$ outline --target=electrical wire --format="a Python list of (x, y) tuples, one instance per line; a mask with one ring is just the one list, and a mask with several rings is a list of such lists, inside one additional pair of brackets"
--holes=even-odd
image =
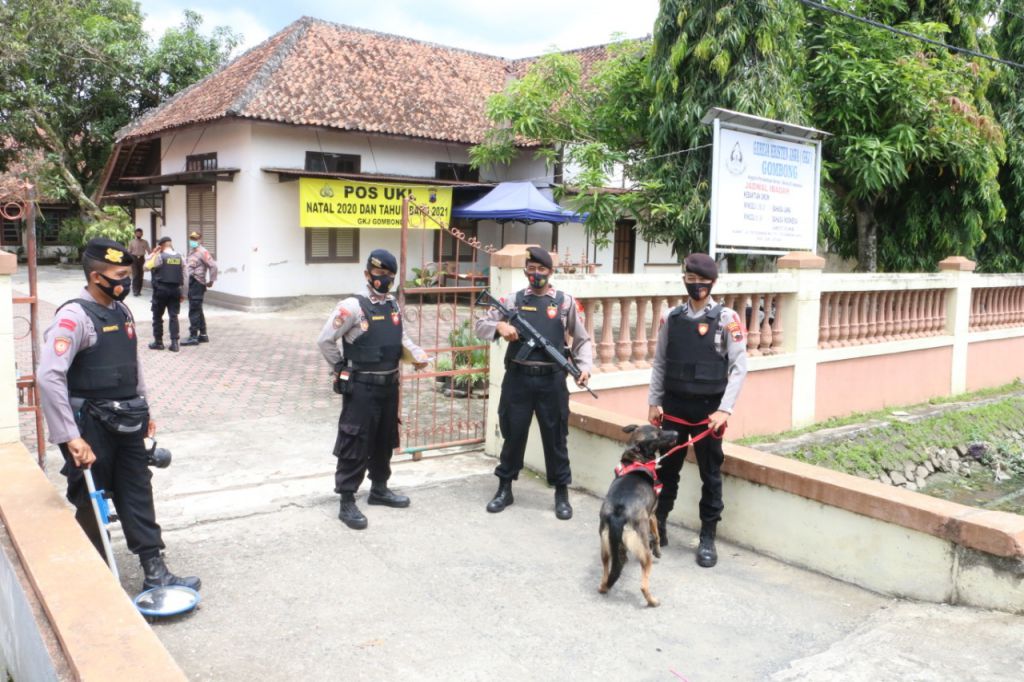
[(826, 12), (888, 31), (895, 34), (927, 43), (944, 49), (969, 55), (1014, 68), (1024, 70), (1024, 64), (1004, 59), (973, 50), (952, 45), (882, 23), (877, 21), (828, 6), (813, 0), (794, 0), (808, 7)]

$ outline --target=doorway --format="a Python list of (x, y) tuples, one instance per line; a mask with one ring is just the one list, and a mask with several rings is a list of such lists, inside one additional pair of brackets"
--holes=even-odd
[(613, 273), (633, 273), (636, 253), (636, 241), (635, 220), (623, 219), (616, 222), (614, 236), (613, 265)]

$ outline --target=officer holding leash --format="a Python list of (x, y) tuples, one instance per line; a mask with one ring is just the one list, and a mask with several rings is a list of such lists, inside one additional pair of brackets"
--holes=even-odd
[(428, 365), (428, 356), (404, 332), (401, 312), (395, 299), (389, 292), (398, 269), (394, 255), (384, 249), (375, 249), (368, 257), (365, 274), (367, 285), (365, 293), (344, 299), (333, 310), (318, 339), (318, 347), (334, 369), (334, 390), (344, 396), (334, 451), (337, 461), (335, 491), (341, 495), (339, 519), (353, 530), (365, 529), (369, 522), (356, 505), (354, 496), (368, 471), (371, 482), (368, 504), (400, 508), (409, 507), (410, 501), (407, 496), (396, 494), (387, 487), (391, 472), (390, 463), (393, 450), (399, 446), (399, 362), (405, 353), (411, 357), (415, 369), (422, 369)]
[(76, 508), (76, 519), (100, 554), (104, 553), (100, 534), (82, 469), (90, 468), (98, 487), (111, 492), (129, 549), (140, 558), (144, 575), (144, 589), (175, 584), (198, 590), (202, 582), (196, 577), (178, 577), (169, 571), (160, 552), (165, 548), (155, 516), (149, 459), (143, 438), (155, 436), (156, 424), (149, 416), (146, 389), (139, 360), (135, 322), (128, 307), (121, 302), (131, 291), (132, 256), (118, 243), (108, 239), (92, 239), (85, 248), (82, 259), (87, 285), (77, 298), (62, 304), (45, 333), (38, 373), (41, 402), (51, 442), (58, 444), (66, 462), (61, 472), (67, 477), (67, 498)]
[[(555, 487), (555, 512), (557, 519), (568, 520), (574, 512), (569, 502), (567, 486), (571, 483), (571, 471), (567, 446), (569, 393), (566, 383), (566, 371), (553, 362), (543, 349), (536, 347), (524, 357), (520, 353), (523, 342), (516, 327), (509, 323), (497, 309), (491, 307), (485, 316), (478, 318), (474, 329), (479, 338), (490, 341), (502, 338), (509, 343), (505, 358), (506, 373), (503, 380), (498, 409), (499, 425), (504, 441), (495, 475), (499, 478), (498, 490), (487, 506), (487, 511), (498, 514), (514, 502), (511, 486), (522, 468), (530, 423), (536, 414), (543, 444), (548, 484)], [(567, 335), (572, 338), (572, 353), (580, 372), (577, 385), (586, 386), (592, 366), (592, 343), (583, 323), (582, 307), (571, 296), (552, 287), (549, 282), (554, 268), (550, 253), (540, 247), (529, 247), (525, 270), (529, 287), (501, 298), (501, 305), (518, 312), (559, 351), (565, 348)]]
[[(681, 444), (711, 428), (712, 433), (693, 444), (702, 484), (699, 512), (701, 521), (700, 541), (696, 559), (701, 567), (712, 567), (718, 562), (715, 542), (716, 528), (723, 510), (721, 468), (724, 457), (722, 449), (722, 432), (733, 410), (747, 372), (745, 326), (736, 312), (714, 301), (709, 293), (718, 277), (717, 265), (707, 254), (693, 253), (684, 260), (684, 282), (688, 295), (687, 301), (662, 315), (649, 388), (649, 421), (678, 431)], [(674, 507), (685, 451), (663, 460), (659, 473), (663, 486), (656, 513), (662, 545), (667, 544), (666, 519)]]

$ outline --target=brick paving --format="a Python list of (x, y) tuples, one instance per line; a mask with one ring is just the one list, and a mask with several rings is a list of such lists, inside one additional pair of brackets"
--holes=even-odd
[[(316, 338), (335, 301), (322, 297), (306, 299), (296, 308), (274, 313), (241, 313), (206, 305), (211, 344), (182, 348), (179, 354), (145, 348), (153, 340), (147, 290), (141, 297), (129, 297), (128, 302), (136, 317), (144, 370), (154, 416), (162, 432), (215, 427), (218, 423), (293, 415), (298, 419), (336, 419), (342, 402), (330, 389), (330, 370), (316, 346)], [(432, 377), (406, 382), (403, 394), (403, 448), (483, 436), (484, 399), (465, 400), (441, 396)], [(43, 266), (40, 270), (40, 339), (58, 304), (78, 294), (81, 272)], [(448, 306), (437, 321), (435, 309), (424, 305), (422, 328), (418, 323), (412, 332), (422, 331), (421, 346), (436, 346), (436, 336), (445, 339), (454, 319), (461, 321), (468, 317), (466, 306)], [(28, 316), (28, 305), (17, 305), (14, 312), (16, 341), (19, 371), (30, 367), (30, 348), (26, 322), (17, 318)], [(34, 428), (29, 414), (22, 415), (23, 441), (34, 450)], [(187, 336), (187, 302), (179, 317), (183, 337)], [(15, 281), (16, 297), (28, 293), (23, 279)]]

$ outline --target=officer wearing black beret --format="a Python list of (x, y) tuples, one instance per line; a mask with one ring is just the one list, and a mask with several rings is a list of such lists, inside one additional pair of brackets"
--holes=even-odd
[(148, 345), (150, 349), (163, 350), (163, 316), (165, 309), (169, 317), (170, 351), (178, 353), (180, 333), (178, 317), (182, 298), (182, 286), (184, 282), (184, 257), (174, 249), (171, 237), (165, 236), (158, 241), (158, 246), (150, 255), (145, 265), (146, 269), (152, 271), (153, 296), (151, 309), (153, 316), (153, 342)]
[[(491, 513), (501, 512), (514, 501), (511, 485), (523, 467), (530, 424), (535, 414), (542, 439), (548, 484), (555, 487), (555, 514), (558, 519), (566, 520), (572, 518), (573, 510), (568, 497), (568, 486), (571, 482), (571, 471), (567, 446), (569, 398), (565, 371), (553, 362), (542, 349), (536, 348), (523, 359), (518, 359), (523, 343), (516, 328), (504, 319), (496, 308), (489, 308), (487, 314), (476, 321), (475, 332), (479, 338), (490, 341), (502, 338), (509, 343), (505, 358), (506, 373), (502, 383), (498, 409), (499, 425), (504, 442), (495, 474), (499, 479), (498, 490), (486, 508)], [(524, 273), (528, 281), (528, 287), (505, 296), (500, 300), (506, 308), (517, 311), (558, 350), (565, 348), (567, 336), (572, 338), (572, 354), (581, 372), (578, 384), (586, 385), (592, 366), (592, 344), (583, 322), (583, 307), (567, 293), (556, 290), (550, 283), (553, 267), (550, 252), (538, 247), (529, 247)]]
[(144, 438), (155, 435), (156, 425), (149, 415), (145, 384), (139, 360), (135, 322), (128, 307), (122, 302), (131, 290), (132, 256), (119, 243), (106, 239), (92, 239), (85, 248), (82, 261), (87, 284), (77, 298), (62, 304), (45, 333), (38, 373), (38, 384), (50, 442), (58, 444), (66, 462), (61, 472), (67, 477), (67, 498), (76, 506), (76, 519), (102, 556), (101, 530), (96, 523), (82, 469), (91, 468), (96, 485), (112, 494), (129, 549), (141, 559), (144, 575), (143, 589), (169, 585), (181, 585), (199, 590), (200, 580), (195, 577), (179, 577), (169, 572), (160, 553), (164, 546), (155, 516), (151, 478)]
[[(693, 444), (702, 484), (699, 508), (701, 523), (700, 540), (696, 560), (701, 567), (713, 567), (717, 561), (715, 543), (716, 527), (723, 511), (721, 469), (723, 458), (721, 429), (725, 426), (737, 400), (747, 372), (745, 328), (736, 312), (716, 302), (710, 294), (718, 275), (717, 265), (707, 254), (693, 253), (684, 260), (684, 281), (689, 300), (662, 315), (654, 359), (649, 394), (649, 420), (656, 426), (668, 421), (666, 427), (679, 432), (680, 442), (684, 442), (710, 428), (714, 432)], [(656, 513), (662, 545), (667, 544), (666, 521), (677, 496), (680, 473), (685, 453), (680, 452), (662, 461), (660, 472), (663, 488), (659, 498)]]
[(341, 300), (327, 320), (318, 339), (318, 347), (332, 368), (335, 391), (344, 396), (333, 454), (337, 457), (335, 491), (341, 495), (339, 519), (353, 530), (365, 529), (369, 523), (355, 503), (355, 494), (368, 471), (371, 482), (367, 503), (397, 508), (409, 507), (409, 497), (392, 492), (387, 485), (391, 472), (390, 463), (393, 450), (399, 446), (399, 361), (406, 355), (418, 371), (428, 365), (428, 356), (405, 333), (398, 303), (390, 293), (398, 268), (394, 255), (384, 249), (375, 249), (369, 256), (365, 269), (366, 287), (364, 293)]

